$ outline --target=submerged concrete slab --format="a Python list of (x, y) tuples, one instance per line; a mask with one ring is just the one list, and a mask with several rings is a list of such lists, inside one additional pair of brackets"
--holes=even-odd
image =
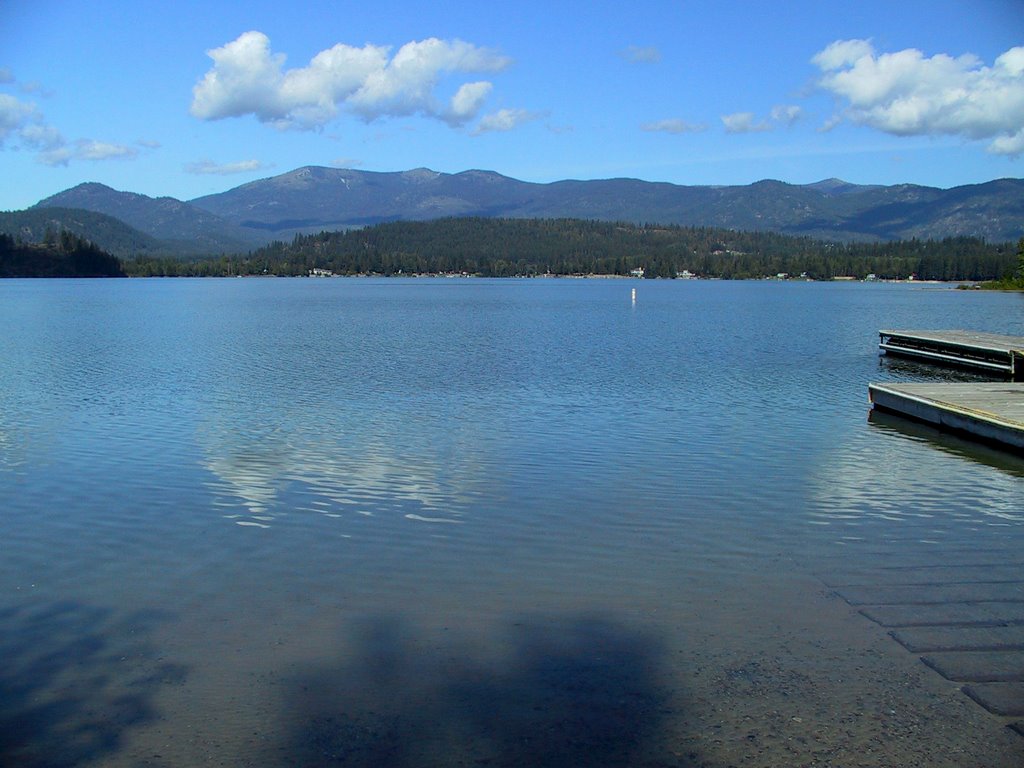
[(1024, 650), (1024, 625), (990, 626), (953, 626), (911, 627), (891, 631), (890, 635), (910, 651), (914, 653), (922, 653), (943, 651)]
[(1015, 682), (1024, 683), (1024, 653), (1016, 651), (979, 651), (977, 652), (944, 652), (929, 654), (920, 658), (924, 663), (951, 681), (970, 683)]
[(980, 683), (963, 686), (962, 691), (991, 713), (1002, 716), (1024, 716), (1024, 683)]
[(835, 588), (870, 586), (924, 586), (946, 584), (1020, 582), (1024, 573), (1024, 563), (1008, 563), (969, 565), (932, 565), (889, 567), (831, 572), (820, 576), (826, 585)]
[(836, 588), (835, 592), (852, 605), (925, 605), (964, 602), (1017, 602), (1024, 603), (1024, 582), (989, 582), (942, 584), (912, 585), (852, 586)]
[(1014, 624), (1024, 624), (1024, 603), (997, 603), (979, 602), (946, 604), (871, 606), (860, 609), (860, 613), (884, 627), (895, 629), (907, 627), (947, 626), (1000, 626)]

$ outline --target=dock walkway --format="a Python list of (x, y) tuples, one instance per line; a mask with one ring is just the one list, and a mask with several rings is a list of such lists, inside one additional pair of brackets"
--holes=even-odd
[(899, 330), (879, 330), (879, 348), (887, 354), (923, 360), (939, 364), (968, 368), (1003, 376), (1015, 381), (1024, 381), (1024, 337), (960, 330), (937, 331)]
[(869, 383), (869, 398), (873, 407), (934, 425), (938, 428), (957, 432), (1019, 452), (1024, 453), (1024, 383), (1008, 382), (985, 382), (947, 383)]

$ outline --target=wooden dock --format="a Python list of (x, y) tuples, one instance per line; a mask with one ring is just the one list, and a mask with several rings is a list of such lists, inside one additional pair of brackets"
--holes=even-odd
[(1016, 381), (1024, 381), (1024, 337), (960, 330), (945, 331), (881, 330), (879, 348), (887, 354), (927, 361), (938, 364), (972, 369), (1000, 376)]
[(1008, 382), (947, 383), (869, 383), (869, 398), (874, 408), (897, 414), (930, 424), (940, 429), (956, 432), (1024, 454), (1024, 383)]

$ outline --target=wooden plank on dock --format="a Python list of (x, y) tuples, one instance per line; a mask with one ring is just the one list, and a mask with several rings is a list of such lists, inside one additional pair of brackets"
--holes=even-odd
[(973, 331), (955, 330), (930, 331), (924, 330), (892, 330), (884, 329), (879, 331), (880, 342), (879, 347), (887, 354), (913, 358), (939, 364), (971, 368), (977, 370), (1006, 376), (1015, 380), (1024, 379), (1024, 337)]
[(987, 441), (1024, 453), (1024, 383), (969, 382), (965, 383), (869, 383), (869, 398), (874, 407), (931, 424), (937, 427), (967, 435), (973, 438)]

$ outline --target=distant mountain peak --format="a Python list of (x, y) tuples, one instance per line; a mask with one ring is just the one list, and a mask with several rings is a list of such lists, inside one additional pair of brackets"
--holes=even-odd
[(851, 183), (835, 177), (831, 177), (814, 183), (806, 185), (806, 188), (814, 190), (826, 196), (837, 196), (877, 189), (881, 189), (881, 185), (860, 185)]
[(154, 198), (139, 193), (119, 191), (98, 182), (86, 182), (42, 200), (31, 208), (56, 208), (79, 209), (108, 215), (151, 237), (164, 242), (167, 249), (190, 253), (227, 251), (236, 252), (263, 240), (250, 231), (241, 228), (201, 208), (168, 196)]
[(94, 190), (117, 191), (107, 185), (97, 182), (83, 182), (67, 191), (76, 190)]
[(234, 252), (274, 239), (289, 239), (296, 234), (348, 229), (382, 222), (456, 217), (556, 219), (571, 218), (780, 232), (838, 241), (932, 238), (967, 235), (994, 241), (1016, 241), (1024, 232), (1024, 179), (1004, 179), (946, 190), (909, 184), (887, 186), (854, 184), (832, 177), (806, 186), (768, 179), (747, 185), (684, 185), (628, 179), (565, 180), (548, 183), (524, 182), (489, 170), (471, 169), (456, 173), (438, 172), (423, 166), (405, 171), (379, 172), (310, 165), (185, 202), (117, 191), (97, 182), (85, 183), (42, 201), (37, 205), (83, 208), (111, 215), (151, 236), (211, 252)]
[(422, 167), (402, 172), (401, 175), (404, 178), (416, 181), (431, 181), (441, 176), (441, 173), (437, 172), (425, 167)]

